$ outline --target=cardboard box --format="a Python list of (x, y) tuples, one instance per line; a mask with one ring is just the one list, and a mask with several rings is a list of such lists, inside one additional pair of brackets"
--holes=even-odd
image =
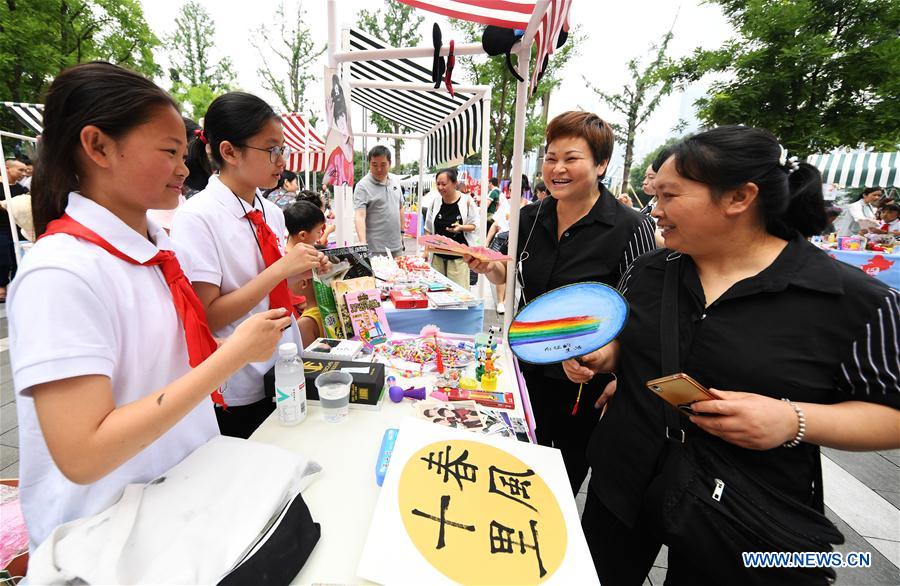
[[(385, 376), (385, 365), (375, 362), (363, 362), (310, 358), (303, 358), (308, 402), (312, 404), (319, 404), (318, 392), (314, 381), (320, 374), (334, 370), (343, 370), (349, 372), (353, 378), (350, 394), (350, 408), (376, 410), (381, 408), (381, 402), (383, 395)], [(264, 375), (264, 390), (267, 397), (275, 397), (274, 367)]]
[(421, 293), (407, 290), (391, 290), (390, 297), (396, 309), (428, 309), (428, 300), (427, 296)]

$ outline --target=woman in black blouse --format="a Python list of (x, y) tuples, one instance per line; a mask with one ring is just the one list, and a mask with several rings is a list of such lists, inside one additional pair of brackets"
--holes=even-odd
[[(680, 369), (723, 398), (693, 404), (698, 415), (680, 416), (686, 442), (703, 442), (785, 497), (823, 511), (819, 445), (848, 450), (876, 450), (900, 447), (900, 354), (900, 294), (857, 269), (835, 261), (802, 238), (820, 232), (826, 223), (820, 173), (812, 166), (786, 159), (786, 152), (767, 131), (733, 125), (701, 133), (675, 146), (661, 165), (655, 181), (658, 202), (653, 212), (668, 247), (637, 259), (619, 285), (630, 304), (629, 322), (616, 341), (578, 361), (563, 364), (571, 381), (582, 382), (601, 372), (616, 372), (618, 388), (592, 438), (588, 453), (593, 475), (582, 521), (601, 581), (607, 584), (642, 584), (662, 544), (651, 528), (659, 523), (644, 501), (648, 486), (659, 475), (666, 460), (666, 404), (645, 387), (646, 381), (672, 373), (660, 371), (661, 290), (668, 263), (679, 263), (678, 312)], [(690, 544), (669, 543), (667, 584), (722, 582), (722, 571), (761, 572), (743, 569), (740, 555), (706, 559), (684, 553)], [(773, 570), (773, 583), (798, 583), (783, 570)]]
[[(637, 256), (655, 248), (653, 219), (620, 204), (600, 182), (605, 174), (614, 143), (613, 131), (607, 123), (592, 113), (574, 111), (561, 114), (549, 123), (546, 130), (547, 149), (541, 173), (552, 195), (522, 208), (520, 215), (517, 262), (525, 304), (551, 290), (577, 282), (598, 281), (614, 286)], [(561, 450), (573, 492), (577, 492), (587, 475), (586, 446), (598, 418), (598, 412), (594, 407), (609, 377), (596, 377), (579, 392), (579, 385), (568, 382), (561, 366), (539, 366), (522, 363), (521, 367), (532, 403), (538, 442)], [(469, 257), (467, 261), (474, 271), (485, 274), (491, 283), (505, 283), (507, 265), (501, 262), (483, 263)]]

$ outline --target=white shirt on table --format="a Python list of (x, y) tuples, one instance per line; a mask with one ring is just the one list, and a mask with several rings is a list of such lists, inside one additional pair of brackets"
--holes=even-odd
[[(170, 236), (181, 247), (190, 253), (193, 265), (189, 277), (191, 281), (208, 283), (218, 286), (222, 295), (233, 292), (249, 282), (266, 268), (257, 243), (255, 228), (245, 214), (253, 209), (262, 210), (268, 225), (278, 237), (279, 247), (283, 254), (285, 242), (285, 225), (283, 213), (277, 205), (260, 196), (255, 199), (253, 207), (239, 198), (214, 175), (204, 190), (196, 194), (177, 209)], [(274, 364), (277, 357), (275, 353), (269, 360), (249, 364), (230, 378), (224, 387), (224, 397), (227, 405), (242, 406), (251, 404), (264, 399), (263, 376)], [(227, 337), (246, 319), (252, 315), (269, 310), (269, 301), (267, 295), (248, 313), (214, 333), (216, 337)], [(292, 326), (284, 332), (280, 343), (294, 342), (300, 345), (300, 337), (296, 322), (292, 320)]]
[[(9, 292), (10, 357), (17, 400), (20, 442), (20, 480), (21, 502), (33, 549), (59, 524), (98, 513), (116, 502), (126, 484), (147, 482), (161, 475), (219, 432), (211, 400), (205, 400), (156, 441), (103, 478), (89, 485), (78, 485), (65, 478), (51, 459), (36, 414), (31, 389), (35, 385), (82, 375), (102, 375), (110, 378), (115, 406), (126, 405), (160, 389), (190, 371), (184, 332), (160, 268), (135, 265), (115, 257), (98, 246), (61, 233), (40, 239), (23, 259)], [(157, 245), (138, 234), (105, 208), (76, 193), (70, 193), (66, 213), (139, 262), (146, 262), (161, 249), (176, 250), (162, 228), (150, 221), (148, 231)], [(180, 250), (175, 252), (185, 272), (191, 269), (189, 260)]]

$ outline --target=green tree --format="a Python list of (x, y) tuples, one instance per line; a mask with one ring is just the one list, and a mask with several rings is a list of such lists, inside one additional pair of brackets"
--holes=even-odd
[(194, 118), (202, 117), (213, 99), (220, 93), (229, 90), (235, 82), (235, 76), (230, 58), (226, 57), (216, 60), (211, 53), (214, 44), (215, 24), (211, 15), (197, 2), (193, 0), (183, 5), (175, 22), (175, 31), (166, 39), (170, 49), (169, 53), (171, 62), (169, 74), (172, 83), (171, 94), (180, 102), (185, 113)]
[(325, 52), (325, 47), (317, 48), (312, 38), (309, 28), (303, 24), (306, 20), (306, 14), (301, 2), (296, 2), (296, 9), (287, 17), (285, 13), (285, 6), (283, 0), (276, 9), (274, 21), (281, 27), (281, 34), (275, 41), (269, 40), (271, 34), (271, 26), (262, 26), (257, 29), (251, 42), (258, 52), (263, 64), (257, 71), (262, 81), (262, 86), (276, 95), (286, 113), (304, 113), (307, 104), (306, 92), (311, 82), (321, 79), (319, 57)]
[[(490, 159), (497, 163), (499, 178), (509, 178), (511, 173), (514, 130), (516, 87), (517, 81), (507, 68), (505, 57), (481, 58), (462, 56), (457, 58), (472, 83), (491, 86), (490, 147)], [(546, 121), (543, 116), (542, 100), (561, 84), (559, 74), (577, 50), (579, 31), (577, 27), (570, 32), (567, 43), (550, 57), (548, 66), (536, 89), (529, 97), (526, 110), (525, 152), (533, 152), (543, 143)], [(482, 27), (473, 23), (454, 20), (453, 25), (463, 33), (468, 43), (481, 43)], [(513, 55), (512, 62), (516, 65), (517, 58)]]
[(896, 0), (751, 0), (712, 0), (720, 6), (737, 34), (717, 50), (698, 50), (675, 66), (671, 73), (682, 81), (690, 83), (711, 72), (723, 72), (728, 78), (713, 84), (708, 96), (697, 101), (699, 117), (709, 126), (738, 123), (765, 128), (773, 132), (791, 153), (801, 156), (838, 147), (856, 147), (864, 144), (879, 149), (893, 150), (900, 141), (900, 6)]
[[(0, 4), (0, 96), (5, 100), (20, 102), (41, 102), (43, 94), (52, 80), (62, 69), (81, 62), (103, 60), (118, 64), (151, 76), (160, 72), (153, 58), (153, 50), (160, 42), (146, 23), (140, 3), (136, 0), (36, 0), (20, 1), (8, 0)], [(0, 124), (7, 129), (24, 130), (19, 122), (6, 112), (0, 111)]]
[[(671, 93), (675, 82), (671, 76), (659, 77), (661, 69), (667, 62), (667, 48), (673, 36), (671, 28), (658, 43), (651, 45), (650, 52), (653, 56), (652, 61), (642, 67), (639, 58), (632, 58), (628, 63), (628, 69), (632, 79), (631, 83), (625, 86), (620, 93), (612, 94), (597, 89), (584, 77), (587, 84), (603, 102), (614, 111), (625, 116), (625, 124), (611, 123), (616, 132), (616, 140), (625, 147), (621, 193), (627, 193), (631, 179), (630, 174), (633, 162), (633, 152), (636, 135), (639, 128), (657, 108), (662, 98)], [(639, 171), (643, 174), (645, 167)]]
[[(384, 41), (389, 45), (396, 48), (409, 47), (418, 45), (421, 39), (419, 28), (425, 18), (418, 15), (412, 6), (402, 4), (394, 0), (388, 0), (386, 9), (373, 11), (361, 10), (358, 19), (358, 25), (360, 29)], [(403, 130), (407, 130), (405, 126), (386, 118), (372, 111), (370, 118), (378, 132), (399, 134)], [(394, 173), (400, 173), (401, 167), (401, 148), (404, 141), (400, 139), (394, 139)]]

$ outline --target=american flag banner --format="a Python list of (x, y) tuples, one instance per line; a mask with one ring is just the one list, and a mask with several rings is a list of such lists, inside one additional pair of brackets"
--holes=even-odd
[(542, 18), (535, 37), (535, 42), (537, 49), (537, 58), (532, 72), (530, 89), (533, 93), (539, 82), (539, 76), (542, 72), (544, 61), (555, 52), (559, 37), (563, 30), (568, 32), (569, 28), (568, 17), (572, 0), (551, 0), (545, 13)]
[[(513, 29), (526, 29), (537, 4), (535, 0), (398, 0), (403, 3), (424, 10), (467, 21)], [(563, 30), (569, 31), (568, 16), (572, 0), (550, 0), (546, 10), (541, 19), (535, 38), (537, 57), (530, 81), (530, 89), (533, 93), (538, 83), (544, 60), (554, 53), (560, 35)]]
[(536, 6), (535, 0), (398, 0), (403, 3), (424, 10), (444, 15), (452, 18), (510, 29), (525, 29)]
[(286, 165), (287, 169), (294, 172), (305, 171), (303, 151), (307, 150), (307, 134), (308, 134), (309, 164), (309, 171), (324, 172), (326, 160), (325, 153), (325, 143), (299, 114), (291, 113), (281, 117), (286, 144), (296, 151), (289, 158)]

